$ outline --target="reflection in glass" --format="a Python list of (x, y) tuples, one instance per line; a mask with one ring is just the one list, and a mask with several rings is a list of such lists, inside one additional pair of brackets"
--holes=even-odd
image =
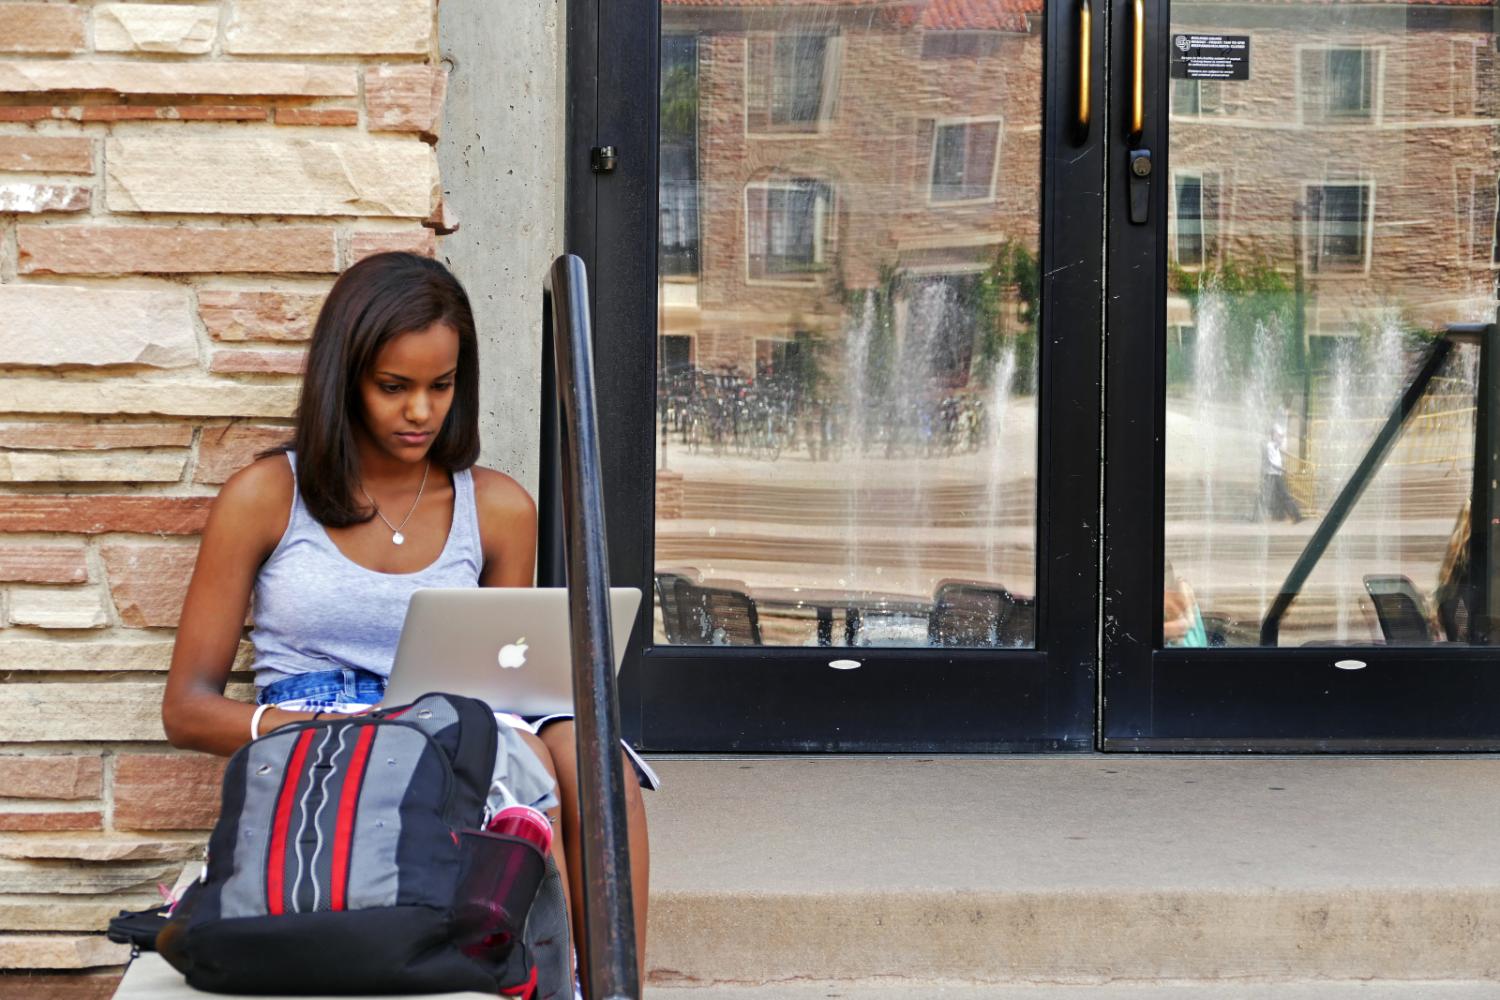
[[(1401, 3), (1251, 3), (1174, 2), (1172, 31), (1251, 35), (1253, 62), (1248, 81), (1173, 81), (1169, 132), (1173, 179), (1166, 361), (1166, 552), (1170, 568), (1163, 602), (1164, 642), (1181, 645), (1185, 584), (1203, 616), (1205, 645), (1490, 643), (1488, 624), (1474, 603), (1494, 588), (1494, 573), (1474, 524), (1476, 429), (1495, 401), (1479, 399), (1480, 337), (1467, 336), (1437, 348), (1449, 324), (1494, 320), (1496, 278), (1497, 79), (1492, 7), (1456, 2), (1435, 19)], [(1363, 488), (1357, 473), (1433, 350), (1447, 351)], [(1299, 565), (1312, 567), (1274, 628), (1266, 625)], [(1338, 525), (1322, 546), (1318, 532)]]
[(662, 0), (658, 433), (655, 530), (657, 641), (692, 644), (1032, 646), (1035, 629), (1036, 366), (1042, 38), (1040, 0), (768, 2)]

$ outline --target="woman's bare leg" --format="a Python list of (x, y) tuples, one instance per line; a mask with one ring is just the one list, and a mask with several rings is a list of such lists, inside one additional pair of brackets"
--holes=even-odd
[[(541, 735), (556, 767), (563, 807), (563, 831), (569, 865), (568, 877), (572, 884), (574, 927), (584, 927), (581, 846), (581, 826), (578, 810), (575, 726), (570, 719), (547, 726)], [(624, 770), (636, 945), (640, 981), (644, 987), (650, 861), (647, 825), (643, 799), (632, 763), (622, 750), (622, 765)], [(586, 976), (588, 967), (583, 934), (577, 934), (574, 939), (578, 942), (580, 975)]]

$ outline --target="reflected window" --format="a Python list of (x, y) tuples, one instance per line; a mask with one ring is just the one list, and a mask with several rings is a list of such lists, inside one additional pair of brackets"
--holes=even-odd
[(1366, 266), (1371, 218), (1372, 186), (1364, 182), (1338, 182), (1312, 186), (1309, 190), (1309, 200), (1316, 225), (1312, 265), (1314, 271), (1361, 270)]
[(1311, 122), (1366, 122), (1374, 116), (1379, 53), (1376, 49), (1357, 47), (1327, 47), (1301, 49), (1302, 110), (1304, 120)]
[(1171, 113), (1178, 117), (1195, 117), (1206, 114), (1216, 114), (1222, 112), (1222, 98), (1219, 81), (1175, 79), (1172, 81), (1171, 102)]
[(1464, 237), (1465, 251), (1461, 259), (1466, 263), (1486, 265), (1500, 261), (1496, 244), (1497, 222), (1497, 177), (1493, 174), (1475, 172), (1467, 177), (1467, 191), (1461, 191), (1460, 211), (1468, 219)]
[(752, 132), (817, 132), (822, 122), (832, 119), (837, 77), (837, 35), (811, 33), (784, 33), (773, 35), (752, 36), (749, 40), (746, 93), (748, 130)]
[(991, 31), (927, 31), (922, 38), (921, 58), (925, 60), (956, 58), (978, 58), (990, 56), (998, 49), (999, 33)]
[(1175, 238), (1174, 243), (1176, 262), (1182, 267), (1199, 268), (1215, 260), (1218, 253), (1220, 183), (1218, 173), (1209, 171), (1179, 172), (1175, 179)]
[(826, 182), (807, 178), (795, 178), (750, 184), (746, 189), (746, 241), (750, 279), (812, 280), (823, 268), (827, 256), (833, 191)]
[(930, 183), (930, 197), (933, 202), (979, 201), (993, 199), (1001, 122), (995, 119), (955, 123), (939, 123), (935, 130)]
[(659, 260), (662, 275), (696, 275), (699, 269), (698, 126), (699, 87), (697, 36), (666, 34), (661, 39), (660, 149), (659, 158)]

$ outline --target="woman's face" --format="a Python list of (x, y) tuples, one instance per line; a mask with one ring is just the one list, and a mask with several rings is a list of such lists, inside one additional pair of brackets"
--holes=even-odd
[(450, 326), (439, 321), (426, 328), (402, 333), (387, 341), (360, 380), (359, 389), (362, 403), (363, 431), (378, 449), (401, 461), (417, 463), (425, 458), (452, 405), (459, 354), (459, 334)]

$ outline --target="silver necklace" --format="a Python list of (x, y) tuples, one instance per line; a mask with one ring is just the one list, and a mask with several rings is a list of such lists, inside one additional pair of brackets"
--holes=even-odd
[(424, 474), (416, 497), (410, 510), (399, 525), (393, 525), (384, 515), (375, 501), (370, 496), (361, 483), (361, 491), (372, 506), (376, 515), (381, 519), (392, 532), (392, 543), (398, 546), (404, 544), (405, 538), (401, 530), (410, 519), (420, 501), (430, 470), (430, 461), (424, 467)]

